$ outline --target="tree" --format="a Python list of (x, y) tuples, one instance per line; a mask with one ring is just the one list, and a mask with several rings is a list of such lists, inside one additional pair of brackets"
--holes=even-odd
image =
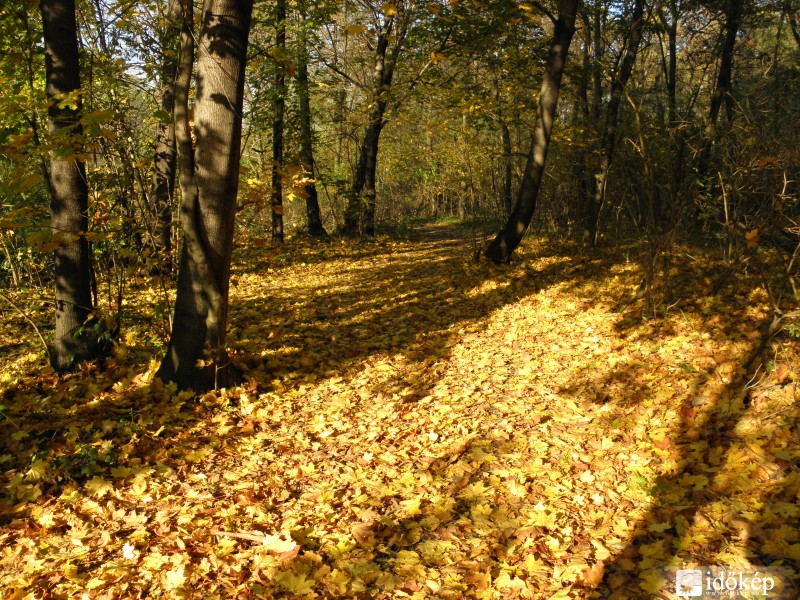
[(313, 129), (312, 125), (309, 87), (308, 56), (308, 33), (307, 11), (305, 0), (299, 0), (298, 9), (300, 20), (297, 75), (297, 86), (300, 146), (299, 154), (302, 167), (309, 175), (310, 181), (305, 187), (305, 196), (308, 233), (313, 237), (327, 237), (322, 221), (316, 185), (314, 178), (315, 169), (313, 145)]
[(165, 259), (163, 267), (171, 271), (171, 229), (172, 211), (176, 174), (177, 155), (173, 115), (174, 109), (175, 82), (178, 64), (177, 42), (180, 34), (180, 8), (178, 0), (168, 0), (165, 18), (167, 26), (161, 33), (159, 40), (163, 58), (159, 75), (159, 84), (161, 85), (159, 123), (156, 135), (153, 165), (153, 200), (155, 216), (153, 231), (153, 243), (157, 251)]
[(272, 240), (282, 244), (284, 240), (283, 221), (283, 189), (282, 182), (284, 157), (284, 118), (286, 98), (285, 71), (285, 64), (287, 60), (286, 49), (286, 0), (276, 0), (275, 13), (276, 39), (274, 89), (274, 108), (272, 128), (272, 147), (273, 153), (271, 185), (272, 189), (271, 215), (272, 231)]
[(606, 185), (615, 147), (618, 115), (623, 92), (634, 66), (639, 45), (641, 41), (644, 25), (644, 7), (643, 0), (635, 0), (631, 18), (631, 23), (625, 46), (624, 58), (613, 78), (600, 147), (600, 166), (595, 177), (594, 190), (589, 217), (589, 239), (592, 246), (596, 245), (599, 231), (599, 222), (605, 198)]
[(683, 4), (681, 0), (666, 0), (666, 9), (664, 0), (659, 0), (656, 7), (659, 20), (663, 30), (667, 37), (667, 50), (662, 59), (665, 74), (668, 108), (668, 123), (674, 147), (674, 155), (671, 182), (671, 197), (673, 206), (677, 203), (678, 195), (683, 174), (685, 141), (680, 125), (677, 106), (677, 85), (678, 29), (679, 19)]
[(74, 0), (42, 0), (40, 4), (45, 45), (46, 93), (49, 101), (48, 120), (51, 137), (59, 146), (52, 151), (49, 179), (51, 222), (54, 242), (58, 243), (53, 252), (55, 267), (55, 336), (50, 351), (50, 364), (58, 371), (68, 370), (78, 362), (98, 356), (101, 349), (91, 318), (93, 310), (89, 246), (86, 235), (88, 231), (88, 191), (85, 166), (81, 156), (82, 127), (81, 122), (82, 103), (76, 17)]
[[(389, 103), (389, 96), (397, 62), (406, 37), (412, 16), (403, 2), (383, 4), (379, 10), (375, 11), (376, 33), (374, 52), (373, 86), (371, 92), (369, 118), (358, 150), (358, 160), (345, 213), (343, 232), (347, 235), (362, 235), (373, 238), (375, 230), (376, 181), (377, 160), (380, 135), (386, 123), (386, 113)], [(388, 51), (391, 43), (394, 47)]]
[(521, 241), (530, 223), (536, 207), (537, 198), (544, 171), (553, 124), (557, 111), (557, 106), (563, 72), (569, 48), (575, 29), (575, 23), (579, 0), (560, 0), (558, 17), (555, 21), (554, 31), (543, 78), (532, 142), (516, 203), (505, 225), (490, 244), (486, 251), (486, 257), (496, 263), (508, 262), (513, 252)]
[(698, 172), (701, 180), (705, 178), (707, 171), (715, 138), (719, 113), (724, 100), (726, 104), (728, 121), (732, 121), (732, 107), (730, 95), (732, 80), (733, 54), (745, 3), (740, 0), (728, 0), (724, 12), (725, 21), (723, 28), (723, 35), (718, 75), (711, 98), (706, 125), (705, 137), (698, 164)]
[(206, 389), (227, 386), (236, 379), (225, 350), (229, 281), (239, 169), (245, 65), (253, 0), (206, 0), (202, 15), (198, 46), (196, 97), (194, 109), (194, 134), (197, 142), (193, 149), (188, 102), (194, 51), (194, 38), (191, 0), (182, 0), (182, 16), (181, 45), (175, 103), (176, 137), (181, 168), (180, 183), (182, 196), (180, 215), (184, 234), (172, 331), (168, 348), (157, 374), (163, 380), (176, 382), (180, 388)]

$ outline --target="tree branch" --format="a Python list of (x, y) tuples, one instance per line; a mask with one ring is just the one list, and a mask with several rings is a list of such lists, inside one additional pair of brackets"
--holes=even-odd
[(546, 15), (550, 19), (553, 24), (556, 24), (558, 19), (553, 13), (538, 1), (534, 0), (535, 1), (529, 1), (528, 3), (536, 8)]

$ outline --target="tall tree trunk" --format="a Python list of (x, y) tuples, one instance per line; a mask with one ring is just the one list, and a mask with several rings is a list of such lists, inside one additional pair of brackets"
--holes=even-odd
[[(380, 135), (385, 124), (385, 115), (388, 105), (390, 89), (396, 64), (407, 30), (406, 16), (398, 6), (398, 13), (387, 16), (379, 32), (375, 52), (374, 82), (372, 102), (367, 125), (359, 150), (359, 158), (344, 217), (344, 225), (342, 231), (345, 235), (373, 237), (375, 232), (376, 182), (377, 159)], [(395, 23), (401, 23), (394, 37), (394, 47), (391, 53), (387, 52)]]
[(300, 159), (304, 170), (308, 171), (311, 181), (305, 186), (306, 200), (306, 208), (308, 232), (312, 237), (326, 237), (327, 233), (324, 228), (322, 221), (315, 179), (315, 168), (313, 148), (313, 131), (311, 117), (308, 65), (308, 35), (306, 19), (306, 3), (302, 1), (297, 5), (301, 20), (300, 43), (297, 76), (297, 87), (299, 110), (300, 148)]
[(49, 100), (48, 119), (50, 134), (56, 138), (61, 146), (58, 153), (51, 153), (50, 182), (50, 205), (53, 240), (60, 242), (54, 251), (55, 279), (55, 336), (50, 351), (50, 363), (58, 371), (70, 370), (77, 362), (96, 356), (100, 349), (95, 333), (90, 323), (92, 310), (90, 250), (86, 235), (88, 228), (88, 192), (85, 166), (80, 157), (83, 131), (80, 121), (82, 105), (75, 5), (74, 0), (42, 0), (40, 4), (45, 48), (46, 93)]
[(161, 37), (162, 62), (159, 76), (161, 89), (161, 112), (155, 140), (153, 185), (153, 203), (154, 221), (152, 241), (157, 253), (163, 261), (160, 267), (172, 271), (171, 249), (172, 251), (171, 232), (172, 211), (176, 174), (177, 154), (175, 134), (175, 125), (173, 117), (175, 98), (175, 84), (178, 65), (178, 42), (181, 30), (180, 17), (180, 8), (178, 0), (167, 0), (167, 25)]
[(644, 9), (643, 0), (636, 0), (633, 9), (630, 28), (623, 60), (612, 82), (611, 91), (606, 113), (603, 135), (600, 146), (600, 166), (595, 179), (594, 191), (589, 218), (589, 236), (591, 245), (596, 246), (598, 238), (600, 217), (604, 203), (606, 186), (615, 148), (617, 120), (623, 92), (634, 66), (639, 45), (641, 41), (644, 24)]
[(180, 215), (184, 234), (172, 331), (169, 346), (157, 374), (163, 380), (176, 382), (179, 388), (200, 390), (226, 386), (236, 381), (236, 376), (225, 351), (229, 281), (239, 170), (245, 64), (253, 0), (205, 0), (198, 43), (197, 83), (194, 113), (196, 147), (192, 147), (188, 101), (194, 52), (194, 38), (191, 0), (181, 0), (183, 17), (180, 55), (175, 102), (176, 137), (181, 168), (180, 181), (182, 196)]
[[(683, 176), (685, 141), (678, 115), (677, 104), (677, 33), (680, 11), (679, 0), (668, 0), (669, 12), (669, 20), (665, 14), (663, 5), (659, 4), (658, 9), (659, 17), (667, 36), (666, 81), (668, 108), (668, 124), (674, 147), (674, 153), (671, 188), (671, 206), (676, 207)], [(659, 204), (654, 211), (655, 225), (660, 222), (663, 211), (663, 207)]]
[[(593, 28), (590, 16), (585, 9), (580, 14), (583, 26), (582, 55), (582, 64), (576, 79), (577, 88), (573, 118), (575, 123), (579, 130), (585, 132), (583, 138), (589, 138), (589, 131), (594, 132), (595, 122), (589, 100), (589, 87), (594, 68), (592, 57), (593, 33)], [(572, 168), (572, 179), (577, 185), (577, 198), (574, 215), (582, 216), (588, 214), (591, 198), (592, 178), (593, 174), (587, 166), (587, 157), (590, 153), (591, 145), (588, 139), (579, 144), (575, 153)]]
[(592, 67), (593, 96), (592, 101), (592, 119), (595, 124), (599, 121), (601, 109), (603, 91), (602, 86), (602, 66), (601, 62), (603, 57), (602, 34), (602, 0), (595, 0), (592, 24), (592, 54), (593, 58)]
[[(497, 105), (497, 120), (500, 128), (502, 153), (502, 186), (500, 190), (500, 198), (505, 217), (511, 214), (513, 208), (512, 191), (512, 148), (511, 133), (503, 111), (501, 105), (500, 89), (501, 87), (500, 82), (496, 76), (493, 80), (494, 98)], [(493, 68), (500, 68), (495, 65)]]
[(667, 35), (668, 51), (666, 75), (666, 81), (668, 105), (668, 116), (670, 127), (675, 127), (678, 119), (677, 114), (677, 101), (676, 97), (677, 79), (677, 31), (679, 15), (678, 0), (669, 0), (669, 18), (668, 20), (663, 7), (660, 3), (658, 9), (660, 19), (663, 27)]
[(579, 0), (560, 0), (558, 18), (556, 23), (543, 78), (531, 148), (529, 152), (516, 203), (504, 227), (492, 241), (486, 251), (486, 256), (495, 263), (508, 262), (513, 252), (519, 244), (532, 219), (543, 174), (554, 120), (557, 113), (557, 105), (563, 72), (570, 43), (574, 33), (576, 16)]
[[(698, 163), (698, 180), (703, 181), (707, 173), (715, 138), (720, 109), (728, 97), (731, 90), (733, 57), (735, 44), (744, 6), (742, 0), (729, 0), (725, 12), (724, 37), (720, 57), (720, 65), (716, 83), (711, 98), (706, 127), (704, 143), (700, 155)], [(732, 118), (729, 111), (728, 118)]]
[(272, 219), (272, 242), (284, 243), (283, 221), (283, 188), (282, 184), (283, 168), (283, 147), (284, 119), (286, 95), (285, 77), (286, 47), (286, 0), (276, 0), (275, 16), (276, 36), (276, 51), (274, 88), (274, 110), (272, 130), (272, 148), (273, 152), (272, 171)]
[(513, 208), (512, 193), (512, 147), (510, 130), (502, 115), (499, 118), (501, 133), (501, 137), (503, 152), (503, 179), (501, 193), (502, 204), (506, 215), (510, 215)]

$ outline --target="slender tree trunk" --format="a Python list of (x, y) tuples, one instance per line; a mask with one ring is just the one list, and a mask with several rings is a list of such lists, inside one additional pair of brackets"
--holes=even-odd
[(510, 215), (513, 208), (512, 193), (512, 147), (510, 129), (501, 114), (500, 119), (501, 138), (503, 151), (503, 181), (501, 193), (501, 198), (504, 210), (506, 215)]
[[(575, 108), (573, 112), (573, 117), (577, 126), (584, 132), (584, 138), (589, 138), (589, 132), (594, 130), (593, 108), (590, 108), (589, 97), (589, 87), (593, 72), (592, 50), (593, 38), (593, 29), (589, 14), (584, 9), (581, 13), (583, 28), (582, 65), (576, 82), (577, 86)], [(591, 145), (588, 139), (578, 145), (572, 168), (572, 176), (577, 185), (577, 192), (578, 196), (574, 214), (581, 216), (588, 214), (591, 197), (592, 173), (587, 167), (587, 159)]]
[[(716, 134), (719, 113), (723, 103), (729, 95), (731, 90), (733, 57), (735, 45), (742, 14), (744, 3), (740, 0), (729, 0), (725, 13), (724, 37), (720, 57), (720, 65), (716, 83), (711, 99), (706, 127), (704, 144), (698, 162), (698, 173), (700, 181), (704, 180), (708, 170), (712, 150)], [(728, 117), (732, 118), (729, 112)]]
[(670, 20), (667, 19), (662, 7), (659, 7), (659, 15), (663, 26), (667, 34), (668, 44), (668, 52), (666, 80), (668, 103), (668, 116), (670, 127), (675, 127), (678, 121), (676, 92), (677, 86), (677, 32), (679, 13), (677, 0), (669, 0), (670, 14)]
[[(685, 141), (678, 115), (677, 104), (677, 32), (680, 12), (678, 0), (669, 0), (669, 20), (665, 14), (663, 6), (658, 6), (659, 16), (667, 36), (666, 83), (668, 107), (668, 124), (674, 147), (674, 155), (672, 173), (671, 206), (676, 207), (683, 176)], [(655, 225), (661, 221), (663, 207), (659, 204), (654, 211)]]
[(205, 0), (199, 35), (194, 130), (196, 145), (192, 147), (188, 101), (194, 52), (194, 38), (191, 0), (182, 0), (183, 26), (181, 33), (181, 48), (175, 99), (176, 134), (181, 171), (180, 180), (182, 199), (180, 214), (184, 235), (172, 332), (168, 348), (157, 374), (163, 380), (176, 382), (179, 388), (200, 390), (227, 386), (236, 381), (236, 374), (225, 352), (229, 281), (239, 170), (245, 63), (253, 0)]
[(500, 92), (501, 86), (496, 76), (493, 81), (494, 91), (494, 97), (498, 107), (497, 119), (500, 129), (502, 149), (503, 153), (502, 158), (502, 186), (500, 190), (500, 198), (505, 217), (511, 214), (513, 208), (512, 191), (512, 149), (511, 132), (500, 105)]
[(42, 17), (45, 48), (46, 93), (49, 100), (48, 119), (50, 133), (60, 138), (61, 146), (58, 153), (51, 154), (50, 181), (50, 203), (53, 240), (60, 242), (54, 251), (55, 277), (55, 336), (50, 351), (50, 363), (58, 371), (70, 370), (77, 362), (95, 357), (101, 350), (91, 323), (92, 310), (90, 250), (86, 235), (88, 228), (88, 193), (85, 166), (80, 157), (83, 131), (80, 121), (82, 105), (75, 5), (74, 0), (42, 0), (40, 6)]
[[(385, 124), (385, 118), (394, 71), (407, 29), (405, 19), (406, 15), (401, 14), (398, 6), (398, 13), (387, 17), (379, 32), (375, 52), (374, 83), (372, 103), (367, 126), (359, 150), (359, 158), (344, 217), (344, 226), (341, 233), (352, 236), (361, 235), (370, 238), (375, 234), (376, 181), (377, 160), (380, 135)], [(395, 36), (394, 47), (391, 53), (387, 53), (393, 28), (396, 22), (402, 22)]]
[(605, 198), (605, 191), (610, 167), (613, 160), (616, 138), (616, 131), (619, 109), (625, 86), (632, 72), (642, 35), (644, 24), (644, 9), (643, 0), (636, 0), (633, 9), (630, 28), (624, 57), (618, 71), (613, 79), (609, 101), (606, 113), (605, 124), (600, 147), (600, 166), (596, 176), (589, 225), (590, 242), (593, 246), (597, 244), (599, 229), (599, 221)]
[(155, 141), (153, 188), (153, 210), (154, 214), (153, 243), (157, 253), (163, 259), (160, 268), (172, 271), (171, 249), (172, 251), (171, 230), (172, 212), (176, 175), (177, 154), (175, 135), (175, 125), (173, 117), (175, 97), (175, 84), (178, 65), (178, 40), (181, 32), (179, 0), (169, 0), (167, 7), (167, 26), (161, 38), (161, 48), (163, 55), (160, 73), (161, 99), (161, 114)]
[(595, 124), (599, 121), (601, 109), (603, 91), (602, 88), (602, 67), (601, 62), (603, 57), (602, 34), (602, 0), (595, 0), (592, 25), (592, 53), (593, 57), (592, 68), (593, 95), (592, 102), (592, 119)]
[(305, 2), (299, 2), (298, 7), (301, 21), (300, 42), (297, 75), (297, 84), (300, 137), (300, 159), (304, 170), (308, 172), (311, 180), (305, 188), (306, 198), (306, 208), (308, 232), (312, 237), (326, 237), (327, 233), (324, 228), (322, 221), (315, 179), (315, 168), (313, 148), (313, 131), (311, 117), (308, 65), (308, 35), (306, 19), (306, 7)]
[(588, 122), (590, 117), (590, 110), (588, 90), (590, 77), (592, 70), (592, 57), (591, 53), (592, 39), (592, 28), (588, 16), (583, 10), (581, 16), (583, 24), (582, 57), (582, 65), (578, 77), (578, 88), (576, 92), (576, 116), (579, 114), (583, 116), (584, 121)]
[(284, 119), (286, 94), (285, 77), (286, 45), (286, 0), (276, 0), (275, 18), (276, 34), (276, 52), (274, 90), (274, 112), (272, 130), (273, 135), (272, 142), (273, 157), (272, 166), (272, 240), (282, 244), (284, 240), (283, 221), (283, 188), (282, 184), (283, 168), (283, 149)]
[(563, 72), (570, 43), (574, 33), (576, 16), (579, 0), (560, 0), (558, 17), (553, 35), (541, 88), (532, 144), (530, 149), (517, 200), (511, 214), (504, 227), (489, 245), (485, 255), (495, 263), (508, 262), (513, 252), (519, 244), (532, 219), (543, 174), (554, 120), (557, 113), (557, 105)]

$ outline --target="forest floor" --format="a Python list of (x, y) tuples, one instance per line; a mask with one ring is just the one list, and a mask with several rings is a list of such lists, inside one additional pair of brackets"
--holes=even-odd
[[(634, 296), (642, 279), (636, 246), (586, 250), (570, 243), (528, 239), (510, 267), (476, 264), (469, 230), (428, 224), (407, 240), (372, 244), (292, 242), (279, 251), (253, 242), (235, 249), (229, 338), (233, 359), (246, 370), (245, 386), (201, 395), (179, 393), (152, 377), (163, 345), (170, 297), (162, 280), (128, 291), (122, 340), (104, 366), (88, 365), (61, 379), (48, 369), (32, 328), (10, 308), (0, 313), (0, 587), (7, 598), (619, 598), (674, 598), (676, 567), (715, 565), (769, 575), (789, 586), (800, 570), (800, 363), (797, 345), (786, 330), (763, 344), (770, 319), (766, 295), (750, 273), (735, 271), (699, 250), (677, 249), (659, 280), (663, 301), (648, 315)], [(11, 296), (42, 327), (50, 318), (46, 301), (29, 291)], [(796, 589), (767, 596), (797, 598)]]

